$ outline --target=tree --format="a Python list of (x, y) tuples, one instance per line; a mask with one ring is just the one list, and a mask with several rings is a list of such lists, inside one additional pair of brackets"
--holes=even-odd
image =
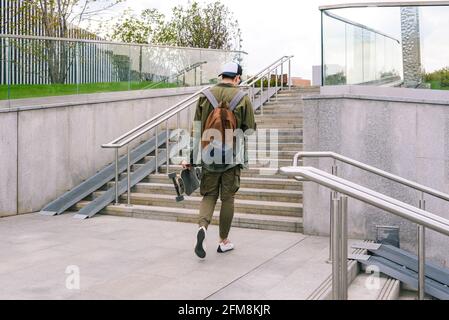
[(234, 19), (230, 10), (223, 4), (219, 0), (208, 4), (202, 8), (198, 2), (194, 1), (184, 6), (177, 6), (172, 9), (173, 16), (171, 20), (165, 24), (161, 31), (154, 35), (154, 41), (155, 43), (189, 47), (219, 49), (223, 49), (227, 50), (232, 49), (239, 32), (238, 21)]
[(109, 37), (110, 39), (123, 42), (132, 43), (146, 44), (152, 41), (153, 36), (160, 31), (164, 23), (165, 16), (163, 14), (159, 13), (157, 9), (149, 9), (143, 10), (139, 16), (134, 14), (130, 8), (123, 15), (118, 22), (116, 22), (112, 28), (112, 31)]
[[(34, 30), (40, 30), (40, 33), (48, 37), (96, 39), (96, 35), (80, 28), (79, 24), (90, 20), (100, 13), (111, 8), (124, 0), (11, 0), (18, 2), (18, 9), (15, 17), (11, 19), (11, 23), (19, 24), (15, 29), (26, 35), (33, 35)], [(46, 62), (48, 68), (50, 81), (52, 83), (65, 83), (68, 71), (73, 62), (75, 55), (73, 52), (75, 44), (64, 41), (46, 40), (42, 42), (34, 42), (31, 48), (21, 48), (22, 51), (28, 51), (28, 53), (39, 54), (37, 58)]]
[(166, 21), (164, 15), (160, 13), (155, 9), (149, 9), (145, 10), (138, 16), (133, 14), (131, 10), (127, 11), (124, 17), (112, 26), (104, 25), (102, 29), (111, 29), (111, 32), (107, 32), (108, 38), (125, 42), (144, 43), (148, 43), (188, 47), (203, 48), (222, 49), (226, 50), (239, 48), (236, 39), (241, 37), (238, 22), (227, 7), (219, 1), (207, 4), (203, 8), (198, 2), (194, 1), (184, 5), (177, 6), (172, 9), (172, 20)]

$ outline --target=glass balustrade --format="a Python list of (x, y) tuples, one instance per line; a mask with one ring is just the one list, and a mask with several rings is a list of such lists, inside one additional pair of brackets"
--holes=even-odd
[(449, 39), (446, 35), (446, 30), (449, 30), (449, 2), (443, 0), (438, 3), (421, 1), (403, 7), (397, 4), (372, 3), (368, 6), (363, 4), (354, 4), (334, 5), (320, 8), (322, 15), (322, 79), (323, 85), (386, 85), (418, 88), (449, 89)]
[(0, 100), (93, 93), (193, 86), (216, 83), (222, 65), (230, 60), (239, 61), (244, 65), (245, 52), (206, 49), (143, 45), (84, 40), (62, 39), (0, 35)]

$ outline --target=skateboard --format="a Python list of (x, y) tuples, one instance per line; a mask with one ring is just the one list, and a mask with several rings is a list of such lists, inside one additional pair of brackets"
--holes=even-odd
[(199, 188), (201, 179), (201, 168), (194, 168), (190, 169), (186, 169), (182, 170), (180, 174), (176, 173), (176, 172), (168, 174), (169, 179), (171, 179), (174, 185), (177, 194), (176, 201), (180, 202), (184, 200), (184, 194), (189, 196), (195, 192)]

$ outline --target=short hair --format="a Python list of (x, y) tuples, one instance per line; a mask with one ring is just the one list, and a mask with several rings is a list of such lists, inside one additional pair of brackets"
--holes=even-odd
[(241, 76), (238, 74), (233, 77), (226, 75), (222, 75), (222, 79), (227, 79), (234, 80), (237, 76)]

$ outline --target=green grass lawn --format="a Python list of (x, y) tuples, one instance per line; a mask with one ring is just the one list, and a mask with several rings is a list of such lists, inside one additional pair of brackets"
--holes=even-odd
[[(148, 89), (169, 88), (177, 87), (177, 85), (173, 83), (154, 83), (146, 81), (142, 82), (130, 82), (97, 83), (83, 84), (78, 85), (74, 84), (63, 84), (41, 85), (12, 85), (9, 92), (10, 99), (16, 99), (40, 97), (53, 96), (58, 96), (78, 94), (84, 94), (104, 92), (109, 92)], [(5, 84), (0, 87), (0, 100), (4, 100), (8, 99), (8, 88)]]
[(426, 83), (430, 83), (431, 87), (431, 89), (442, 90), (449, 90), (449, 87), (443, 87), (441, 86), (441, 82), (439, 81), (430, 81)]

